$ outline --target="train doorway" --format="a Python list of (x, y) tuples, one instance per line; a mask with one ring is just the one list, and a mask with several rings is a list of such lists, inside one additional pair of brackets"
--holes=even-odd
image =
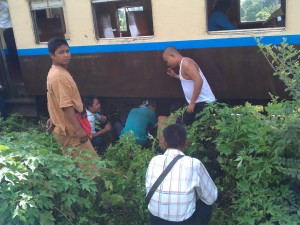
[(9, 114), (14, 113), (18, 113), (25, 116), (33, 117), (37, 116), (35, 98), (27, 94), (25, 90), (22, 72), (16, 47), (11, 48), (11, 44), (15, 46), (15, 40), (9, 35), (13, 36), (12, 29), (8, 31), (8, 35), (7, 31), (1, 28), (0, 33), (0, 83), (2, 88), (1, 93), (1, 108), (4, 108), (5, 112)]

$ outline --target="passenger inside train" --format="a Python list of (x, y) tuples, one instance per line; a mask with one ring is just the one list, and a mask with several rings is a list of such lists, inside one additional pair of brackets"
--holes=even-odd
[(285, 27), (286, 23), (285, 19), (286, 13), (286, 0), (263, 0), (258, 3), (257, 1), (243, 0), (211, 0), (207, 2), (207, 30), (211, 32), (217, 31), (234, 30), (233, 33), (238, 30), (256, 29), (269, 28), (280, 28)]
[(230, 8), (231, 0), (219, 0), (216, 4), (211, 14), (209, 15), (208, 20), (208, 29), (209, 31), (228, 30), (235, 30), (236, 28), (229, 20), (227, 16), (228, 10)]

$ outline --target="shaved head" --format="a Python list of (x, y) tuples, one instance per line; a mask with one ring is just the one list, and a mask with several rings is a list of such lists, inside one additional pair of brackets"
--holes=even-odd
[(167, 56), (174, 55), (179, 55), (181, 54), (177, 51), (178, 50), (171, 46), (169, 47), (168, 47), (164, 50), (163, 55)]
[(169, 47), (165, 49), (162, 55), (163, 56), (163, 60), (167, 63), (168, 67), (173, 68), (173, 69), (179, 66), (180, 62), (183, 57), (177, 50), (177, 49), (173, 47)]

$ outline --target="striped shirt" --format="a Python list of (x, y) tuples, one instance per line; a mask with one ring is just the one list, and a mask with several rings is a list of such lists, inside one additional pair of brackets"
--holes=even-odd
[[(153, 215), (169, 221), (177, 221), (177, 222), (185, 220), (192, 216), (195, 210), (197, 197), (195, 192), (205, 204), (211, 205), (217, 200), (217, 188), (208, 173), (202, 162), (195, 158), (192, 158), (188, 156), (185, 156), (179, 160), (165, 178), (157, 189), (150, 201), (148, 208), (151, 214)], [(169, 163), (179, 154), (184, 155), (180, 150), (174, 149), (167, 149), (164, 155), (160, 155), (153, 157), (147, 169), (146, 178), (146, 189), (147, 193)]]

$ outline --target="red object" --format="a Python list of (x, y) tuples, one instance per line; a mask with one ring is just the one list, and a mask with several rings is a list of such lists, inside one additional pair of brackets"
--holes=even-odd
[(77, 111), (76, 116), (77, 120), (78, 120), (82, 127), (85, 131), (86, 133), (88, 138), (90, 139), (92, 138), (91, 131), (91, 126), (89, 121), (88, 121), (86, 113), (78, 113)]

